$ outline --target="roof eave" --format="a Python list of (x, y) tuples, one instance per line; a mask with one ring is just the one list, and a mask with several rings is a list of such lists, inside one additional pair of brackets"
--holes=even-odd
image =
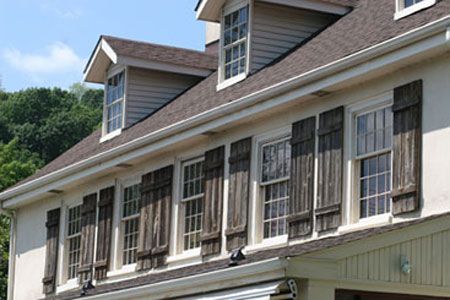
[[(164, 139), (168, 139), (181, 131), (185, 131), (198, 125), (219, 118), (225, 114), (230, 114), (235, 111), (239, 111), (266, 98), (280, 94), (300, 86), (305, 86), (312, 81), (316, 81), (360, 65), (369, 60), (386, 55), (392, 55), (388, 60), (391, 64), (402, 57), (394, 56), (395, 50), (404, 51), (406, 46), (411, 46), (415, 52), (425, 52), (444, 48), (447, 52), (450, 48), (450, 15), (373, 46), (313, 70), (246, 96), (197, 115), (193, 117), (148, 134), (79, 162), (0, 193), (0, 200), (3, 206), (8, 199), (9, 204), (4, 207), (12, 208), (22, 205), (37, 197), (46, 187), (52, 187), (57, 181), (82, 171), (82, 170), (108, 161), (112, 158), (138, 148)], [(418, 42), (422, 41), (428, 37), (432, 37), (444, 31), (444, 36), (439, 35), (432, 45), (426, 40), (426, 47), (420, 48), (413, 46)], [(360, 76), (360, 73), (368, 72), (368, 68), (361, 68), (351, 76)], [(405, 51), (406, 56), (414, 54)], [(373, 63), (373, 68), (377, 67)], [(328, 79), (327, 84), (331, 84)]]

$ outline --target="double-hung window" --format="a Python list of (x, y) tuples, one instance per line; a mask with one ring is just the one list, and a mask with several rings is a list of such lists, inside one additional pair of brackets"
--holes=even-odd
[(288, 212), (289, 186), (290, 167), (291, 155), (291, 147), (289, 138), (284, 138), (279, 140), (262, 145), (261, 152), (261, 170), (260, 187), (263, 203), (263, 235), (264, 239), (271, 238), (287, 234), (286, 227), (286, 220)]
[(434, 5), (436, 2), (436, 0), (395, 0), (397, 1), (396, 6), (397, 7), (394, 19), (399, 19), (427, 8)]
[(122, 231), (122, 265), (128, 265), (136, 263), (137, 259), (138, 238), (139, 232), (140, 203), (141, 196), (140, 189), (140, 184), (136, 184), (131, 186), (124, 188), (124, 194), (122, 198), (122, 219), (121, 223)]
[(358, 188), (359, 218), (361, 219), (387, 213), (389, 213), (391, 208), (391, 169), (393, 128), (392, 123), (393, 118), (392, 107), (390, 106), (363, 113), (356, 116), (356, 154), (355, 158), (356, 162), (358, 178)]
[(109, 133), (122, 128), (123, 120), (123, 112), (125, 75), (124, 76), (124, 71), (120, 73), (115, 75), (108, 79), (106, 90), (106, 132)]
[(200, 236), (202, 229), (203, 203), (204, 185), (204, 172), (203, 168), (204, 162), (203, 158), (192, 160), (182, 163), (182, 196), (181, 200), (182, 204), (183, 228), (183, 250), (186, 251), (200, 247)]
[(81, 205), (79, 205), (68, 209), (67, 228), (67, 235), (66, 239), (67, 251), (67, 280), (77, 278), (78, 268), (80, 263), (81, 245)]
[(223, 57), (223, 79), (226, 80), (246, 72), (247, 66), (247, 50), (248, 28), (249, 8), (247, 4), (246, 6), (224, 16), (223, 37), (223, 49), (222, 53)]

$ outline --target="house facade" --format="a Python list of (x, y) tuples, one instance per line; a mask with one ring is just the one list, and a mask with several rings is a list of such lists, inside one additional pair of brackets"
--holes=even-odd
[(8, 300), (48, 299), (296, 299), (307, 300), (450, 299), (450, 158), (450, 0), (200, 0), (196, 9), (198, 19), (206, 22), (206, 50), (202, 52), (101, 35), (86, 67), (84, 80), (106, 86), (102, 127), (32, 176), (0, 194), (2, 212), (12, 217)]

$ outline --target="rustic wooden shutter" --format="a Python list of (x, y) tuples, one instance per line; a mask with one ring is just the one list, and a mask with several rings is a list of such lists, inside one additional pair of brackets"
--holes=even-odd
[(227, 225), (226, 235), (227, 237), (227, 250), (231, 251), (247, 244), (247, 231), (249, 199), (250, 171), (251, 149), (252, 138), (247, 138), (231, 144), (231, 148), (229, 160), (230, 175), (229, 176), (229, 193), (228, 202)]
[(80, 266), (78, 269), (78, 273), (81, 283), (92, 279), (94, 253), (96, 218), (96, 214), (97, 194), (95, 193), (84, 197), (83, 199), (83, 203), (81, 207), (81, 253)]
[(201, 251), (203, 256), (206, 256), (220, 253), (221, 249), (221, 238), (222, 216), (223, 190), (224, 162), (224, 146), (208, 151), (205, 154), (204, 172), (205, 176), (204, 208), (203, 217), (203, 227), (201, 235)]
[(312, 233), (313, 223), (314, 187), (314, 166), (315, 152), (316, 120), (315, 116), (300, 121), (293, 124), (292, 128), (291, 149), (291, 164), (290, 187), (289, 209), (290, 213), (288, 218), (289, 230), (289, 238), (292, 239), (308, 235)]
[(55, 292), (56, 278), (59, 241), (60, 212), (60, 208), (58, 208), (47, 212), (47, 219), (46, 223), (47, 233), (46, 249), (45, 270), (43, 281), (43, 293), (47, 295)]
[(140, 222), (140, 227), (137, 257), (138, 259), (137, 270), (147, 270), (153, 268), (157, 268), (166, 264), (166, 258), (169, 252), (170, 224), (172, 197), (173, 166), (169, 166), (149, 173), (142, 177), (142, 200)]
[(322, 113), (319, 118), (318, 141), (319, 145), (318, 158), (318, 188), (317, 207), (315, 211), (316, 219), (316, 230), (319, 232), (335, 229), (341, 224), (341, 217), (343, 162), (343, 133), (344, 111), (343, 106), (335, 109)]
[(111, 242), (112, 227), (112, 223), (114, 200), (114, 186), (107, 188), (100, 191), (99, 201), (98, 205), (99, 209), (98, 226), (97, 240), (96, 261), (94, 266), (95, 268), (95, 279), (100, 280), (106, 278), (109, 265)]
[(418, 210), (420, 202), (420, 180), (421, 158), (422, 126), (422, 81), (421, 80), (399, 87), (394, 90), (394, 95), (393, 116), (394, 120), (393, 157), (393, 171), (392, 169), (393, 181), (392, 197), (393, 205), (393, 214), (397, 215)]

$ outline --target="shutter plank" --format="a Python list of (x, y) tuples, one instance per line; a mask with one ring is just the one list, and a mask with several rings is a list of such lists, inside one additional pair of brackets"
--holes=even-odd
[(201, 247), (202, 256), (207, 256), (220, 253), (221, 249), (222, 206), (223, 202), (223, 187), (224, 165), (224, 146), (205, 152), (205, 162), (204, 167), (205, 181), (204, 204), (204, 211), (202, 220), (203, 224), (203, 227), (200, 239), (202, 244)]
[(313, 221), (314, 187), (314, 170), (315, 148), (315, 138), (316, 118), (312, 117), (293, 124), (292, 130), (291, 149), (291, 170), (289, 208), (290, 213), (288, 219), (289, 238), (292, 239), (305, 236), (312, 233)]
[(137, 258), (138, 258), (137, 268), (139, 271), (164, 266), (166, 263), (166, 258), (169, 252), (170, 226), (170, 221), (172, 197), (173, 165), (148, 173), (142, 177), (142, 199), (138, 248)]
[(249, 198), (250, 169), (252, 138), (247, 138), (231, 144), (231, 148), (229, 162), (230, 173), (229, 178), (229, 193), (228, 202), (227, 225), (226, 235), (227, 237), (227, 243), (226, 247), (229, 252), (246, 245), (247, 241), (248, 214)]
[(420, 80), (394, 89), (394, 102), (393, 109), (394, 119), (393, 158), (393, 168), (392, 172), (393, 176), (392, 198), (393, 204), (393, 214), (398, 215), (418, 210), (420, 205), (420, 180), (421, 158), (422, 128), (422, 109), (423, 87), (422, 81)]
[(107, 272), (109, 269), (111, 246), (112, 224), (113, 211), (114, 201), (114, 186), (106, 188), (100, 191), (99, 208), (98, 230), (97, 239), (97, 248), (95, 268), (95, 279), (100, 280), (107, 278)]
[(47, 295), (55, 292), (57, 266), (59, 242), (60, 211), (60, 208), (58, 208), (47, 212), (47, 219), (46, 226), (47, 230), (46, 251), (45, 266), (44, 277), (42, 281), (43, 285), (43, 293)]
[(78, 268), (78, 272), (79, 278), (81, 283), (93, 279), (92, 276), (94, 256), (95, 233), (96, 217), (97, 195), (96, 193), (83, 197), (83, 203), (81, 209), (81, 252), (80, 267)]
[(318, 174), (319, 172), (318, 186), (317, 207), (315, 211), (316, 219), (316, 230), (319, 232), (329, 231), (339, 227), (341, 223), (342, 184), (343, 168), (343, 133), (344, 111), (343, 106), (323, 113), (319, 117), (318, 141), (319, 145), (318, 162)]

